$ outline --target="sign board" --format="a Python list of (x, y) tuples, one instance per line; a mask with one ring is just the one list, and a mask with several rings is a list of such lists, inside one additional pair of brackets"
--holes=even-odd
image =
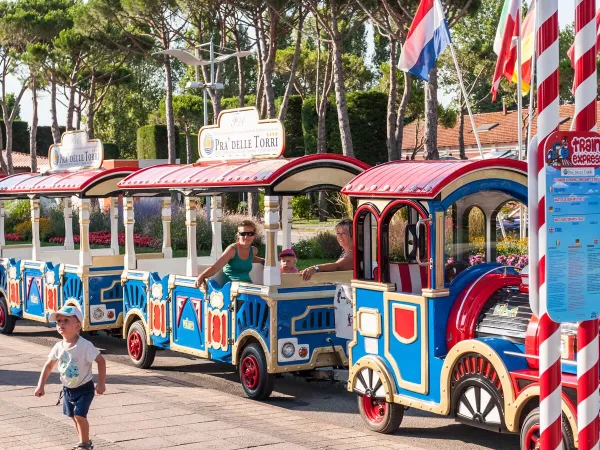
[(285, 136), (282, 123), (278, 119), (259, 120), (259, 114), (256, 108), (239, 108), (241, 109), (224, 110), (218, 115), (217, 125), (202, 127), (199, 134), (199, 150), (201, 160), (228, 160), (251, 159), (257, 157), (270, 157), (275, 158), (282, 155), (285, 147)]
[(547, 138), (543, 147), (546, 172), (546, 200), (545, 204), (546, 224), (546, 296), (548, 315), (556, 322), (574, 322), (598, 318), (600, 311), (600, 134), (588, 132), (555, 132)]
[(334, 299), (334, 312), (336, 335), (338, 338), (347, 339), (353, 339), (353, 313), (352, 290), (350, 284), (338, 284), (336, 287), (336, 291)]
[(52, 145), (49, 152), (50, 172), (91, 170), (101, 168), (103, 161), (103, 146), (100, 140), (96, 139), (89, 140), (86, 130), (78, 130), (64, 133), (61, 138), (61, 143)]

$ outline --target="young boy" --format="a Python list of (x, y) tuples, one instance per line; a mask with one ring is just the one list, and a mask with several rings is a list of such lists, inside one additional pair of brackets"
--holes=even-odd
[(95, 392), (100, 395), (105, 392), (106, 368), (106, 363), (99, 351), (91, 342), (79, 336), (81, 330), (83, 317), (79, 309), (73, 306), (63, 306), (60, 310), (50, 315), (49, 321), (55, 321), (57, 332), (62, 336), (63, 340), (57, 343), (52, 349), (42, 372), (34, 395), (41, 398), (45, 393), (44, 387), (49, 376), (58, 360), (58, 368), (63, 386), (63, 413), (67, 416), (72, 418), (79, 437), (79, 443), (72, 449), (93, 449), (93, 445), (89, 437), (89, 424), (87, 418), (87, 414), (94, 396), (94, 384), (92, 378), (92, 363), (96, 361), (98, 368), (98, 382), (95, 388)]
[(280, 272), (289, 274), (294, 273), (298, 273), (298, 270), (296, 266), (297, 260), (295, 252), (291, 249), (283, 249), (279, 255), (280, 267)]

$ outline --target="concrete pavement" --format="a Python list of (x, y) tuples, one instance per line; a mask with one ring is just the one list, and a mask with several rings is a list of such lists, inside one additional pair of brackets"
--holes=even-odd
[[(333, 424), (314, 421), (300, 416), (285, 408), (241, 398), (209, 388), (201, 388), (155, 372), (136, 369), (113, 361), (107, 361), (108, 374), (106, 395), (95, 397), (89, 417), (92, 436), (96, 449), (114, 450), (119, 449), (139, 450), (166, 449), (215, 449), (222, 450), (252, 448), (270, 450), (382, 448), (409, 450), (416, 448), (366, 430), (356, 430)], [(62, 415), (62, 408), (55, 405), (60, 388), (57, 372), (53, 373), (46, 387), (46, 397), (39, 398), (33, 397), (33, 391), (49, 351), (48, 347), (7, 336), (0, 336), (0, 450), (25, 449), (67, 449), (78, 440), (70, 419)]]

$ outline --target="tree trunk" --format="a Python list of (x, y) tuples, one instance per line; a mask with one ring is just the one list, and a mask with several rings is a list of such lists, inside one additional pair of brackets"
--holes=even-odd
[(247, 200), (248, 202), (248, 213), (253, 217), (257, 217), (259, 213), (258, 193), (256, 192), (248, 192)]
[(438, 87), (437, 72), (437, 66), (429, 73), (429, 80), (426, 84), (425, 89), (425, 146), (424, 150), (425, 154), (425, 159), (430, 160), (439, 160), (439, 154), (437, 144), (438, 108), (438, 104), (437, 91)]
[[(243, 64), (243, 59), (240, 57), (237, 58), (238, 82), (238, 104), (239, 108), (244, 107), (245, 101), (245, 89), (244, 91), (245, 80)], [(241, 51), (239, 39), (239, 31), (236, 26), (236, 29), (234, 33), (234, 37), (236, 46), (236, 51)]]
[[(14, 174), (14, 170), (12, 156), (13, 132), (12, 126), (13, 122), (12, 120), (5, 118), (4, 120), (6, 132), (6, 138), (7, 164), (8, 174)], [(15, 109), (17, 106), (15, 104)]]
[(393, 38), (390, 41), (390, 55), (389, 59), (390, 71), (390, 80), (388, 100), (387, 111), (387, 139), (388, 161), (394, 161), (399, 159), (400, 155), (396, 141), (396, 137), (397, 117), (396, 113), (397, 91), (397, 73), (396, 62), (397, 40)]
[(331, 24), (334, 31), (333, 48), (333, 69), (337, 111), (338, 115), (338, 121), (343, 154), (350, 157), (354, 157), (354, 153), (349, 121), (343, 70), (342, 63), (342, 57), (343, 51), (342, 41), (338, 29), (338, 25), (335, 16), (332, 14)]
[(57, 94), (56, 89), (56, 75), (54, 71), (51, 71), (51, 121), (52, 119), (51, 127), (53, 138), (54, 144), (60, 143), (61, 138), (61, 134), (57, 119), (56, 98)]
[(459, 126), (458, 135), (459, 151), (459, 155), (460, 159), (467, 159), (465, 151), (464, 132), (464, 127), (465, 109), (463, 103), (462, 93), (459, 90), (459, 103), (460, 107), (459, 116)]
[(92, 73), (90, 80), (90, 84), (89, 99), (87, 117), (87, 123), (88, 135), (89, 139), (93, 139), (95, 133), (94, 129), (95, 107), (95, 77)]
[(192, 158), (192, 150), (191, 137), (191, 133), (189, 128), (190, 127), (186, 125), (184, 131), (185, 131), (186, 147), (186, 160), (187, 164), (189, 164), (193, 163)]
[(278, 117), (280, 121), (284, 121), (286, 116), (289, 99), (294, 85), (296, 71), (298, 66), (301, 47), (302, 34), (302, 30), (304, 19), (304, 15), (301, 6), (299, 12), (299, 18), (298, 27), (295, 50), (291, 70), (290, 75), (284, 96), (283, 97)]
[(172, 74), (169, 57), (168, 55), (164, 55), (164, 61), (163, 65), (165, 73), (165, 77), (166, 97), (165, 101), (166, 107), (166, 119), (168, 142), (168, 159), (170, 164), (175, 164), (176, 160), (175, 130), (172, 100), (173, 94)]
[(319, 191), (318, 200), (319, 221), (322, 222), (326, 222), (327, 220), (327, 204), (326, 193), (323, 191)]
[(69, 93), (69, 100), (68, 104), (67, 113), (66, 130), (71, 132), (74, 128), (73, 127), (74, 112), (75, 108), (75, 103), (76, 85), (74, 80), (71, 80), (70, 84)]
[(78, 100), (76, 110), (76, 128), (77, 130), (81, 130), (82, 109), (82, 98), (81, 89), (78, 93)]
[(32, 82), (31, 88), (32, 92), (32, 102), (33, 116), (30, 131), (30, 145), (31, 167), (31, 172), (37, 172), (37, 138), (38, 116), (37, 86), (35, 77), (33, 77)]
[(327, 104), (327, 100), (325, 97), (324, 105), (319, 105), (318, 117), (317, 130), (317, 153), (326, 153), (327, 149), (326, 138), (326, 120)]
[(4, 174), (8, 174), (8, 167), (4, 158), (3, 153), (3, 152), (5, 148), (3, 142), (3, 137), (0, 129), (0, 166)]
[(402, 158), (403, 138), (404, 122), (407, 108), (410, 100), (412, 81), (410, 74), (408, 72), (404, 72), (404, 79), (405, 81), (403, 94), (398, 111), (397, 115), (396, 132), (396, 144), (399, 158)]
[(273, 8), (269, 6), (269, 32), (268, 49), (266, 45), (266, 39), (264, 35), (264, 31), (259, 31), (262, 37), (262, 40), (265, 45), (265, 54), (263, 55), (264, 61), (263, 67), (264, 89), (267, 110), (266, 110), (268, 118), (272, 119), (276, 117), (275, 99), (275, 95), (273, 87), (273, 78), (277, 40), (277, 28), (279, 21), (279, 17), (275, 12)]

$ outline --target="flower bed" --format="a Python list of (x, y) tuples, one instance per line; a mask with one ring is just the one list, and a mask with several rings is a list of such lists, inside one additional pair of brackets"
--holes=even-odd
[(20, 241), (24, 240), (22, 235), (18, 233), (6, 233), (5, 236), (5, 240), (8, 241)]
[[(107, 231), (89, 232), (89, 244), (95, 246), (111, 246), (111, 234)], [(160, 249), (162, 244), (160, 240), (158, 239), (140, 234), (134, 234), (134, 245), (143, 248), (143, 247), (147, 248)], [(49, 242), (59, 244), (64, 244), (65, 237), (54, 237), (49, 240)], [(118, 233), (118, 242), (120, 246), (125, 245), (125, 233)], [(80, 242), (80, 236), (75, 234), (73, 238), (76, 245)]]

